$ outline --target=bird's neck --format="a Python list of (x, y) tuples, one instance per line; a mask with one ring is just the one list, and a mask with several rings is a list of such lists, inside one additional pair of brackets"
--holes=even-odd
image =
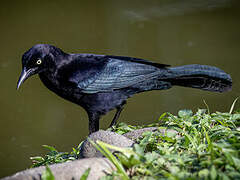
[(67, 64), (71, 62), (71, 55), (67, 54), (63, 54), (65, 55), (60, 55), (56, 57), (50, 62), (49, 62), (48, 66), (45, 71), (44, 71), (40, 73), (39, 72), (39, 76), (43, 83), (48, 87), (50, 84), (55, 86), (56, 87), (60, 87), (59, 76), (59, 71), (61, 71), (62, 67)]
[(58, 87), (58, 83), (59, 84), (56, 78), (55, 79), (55, 75), (54, 74), (56, 73), (49, 71), (45, 71), (40, 73), (39, 72), (39, 76), (44, 85), (48, 88), (52, 90), (54, 90), (50, 88), (53, 87)]

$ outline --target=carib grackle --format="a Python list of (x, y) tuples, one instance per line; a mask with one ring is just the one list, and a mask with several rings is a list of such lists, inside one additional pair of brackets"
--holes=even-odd
[(17, 90), (26, 79), (35, 74), (39, 74), (40, 79), (46, 87), (61, 97), (79, 105), (85, 109), (88, 114), (89, 120), (89, 133), (99, 130), (99, 120), (101, 116), (116, 108), (116, 113), (112, 121), (110, 126), (115, 124), (120, 114), (127, 99), (137, 93), (154, 90), (163, 90), (168, 89), (175, 85), (200, 89), (209, 91), (222, 92), (230, 90), (232, 86), (232, 81), (231, 77), (219, 68), (211, 66), (194, 64), (175, 67), (168, 67), (170, 65), (160, 64), (137, 58), (107, 55), (85, 54), (69, 54), (54, 46), (46, 44), (37, 44), (22, 55), (22, 71), (17, 84)]

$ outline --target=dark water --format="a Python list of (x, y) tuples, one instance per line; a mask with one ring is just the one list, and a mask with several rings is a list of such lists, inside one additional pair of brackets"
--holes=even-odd
[[(204, 98), (212, 111), (229, 111), (232, 101), (239, 96), (240, 84), (238, 80), (240, 73), (240, 2), (228, 0), (211, 0), (207, 1), (197, 0), (184, 0), (180, 1), (176, 0), (114, 1), (28, 1), (21, 1), (1, 1), (0, 12), (0, 37), (1, 41), (0, 50), (1, 54), (0, 59), (0, 114), (1, 118), (0, 135), (1, 140), (0, 157), (0, 177), (6, 176), (30, 166), (29, 157), (41, 154), (45, 150), (40, 146), (44, 144), (52, 145), (61, 151), (70, 151), (72, 147), (77, 145), (88, 133), (88, 126), (87, 116), (83, 109), (58, 97), (44, 87), (37, 76), (31, 78), (23, 84), (20, 91), (16, 92), (16, 82), (21, 70), (21, 56), (28, 48), (37, 43), (47, 43), (56, 45), (67, 52), (78, 53), (83, 52), (130, 56), (144, 58), (154, 61), (172, 65), (195, 64), (205, 64), (217, 66), (231, 74), (234, 82), (233, 91), (224, 94), (207, 92), (191, 89), (176, 87), (166, 91), (150, 92), (137, 95), (130, 99), (126, 108), (123, 112), (120, 121), (133, 124), (145, 124), (150, 123), (157, 119), (161, 113), (167, 111), (175, 113), (180, 109), (187, 108), (195, 110), (206, 107), (203, 102)], [(101, 127), (106, 128), (114, 113), (110, 113), (101, 121)], [(238, 108), (240, 103), (236, 103)]]

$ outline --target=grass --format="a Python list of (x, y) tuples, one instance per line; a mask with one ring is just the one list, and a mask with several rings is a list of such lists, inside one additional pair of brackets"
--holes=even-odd
[[(120, 178), (123, 179), (171, 179), (175, 180), (182, 179), (221, 179), (225, 180), (232, 179), (240, 179), (240, 111), (232, 113), (234, 104), (229, 113), (216, 112), (210, 114), (206, 109), (199, 109), (195, 114), (190, 110), (180, 110), (176, 116), (169, 113), (163, 113), (156, 123), (146, 126), (132, 126), (121, 123), (111, 129), (118, 133), (123, 134), (133, 130), (151, 126), (161, 129), (172, 129), (176, 131), (167, 131), (163, 136), (159, 131), (153, 132), (145, 132), (141, 138), (137, 140), (138, 143), (131, 148), (121, 148), (112, 146), (99, 141), (93, 143), (116, 167), (116, 171), (102, 178), (104, 180)], [(34, 162), (33, 167), (55, 163), (70, 161), (76, 159), (79, 153), (78, 148), (69, 153), (59, 153), (55, 148), (48, 146), (44, 146), (51, 151), (43, 157), (33, 157)], [(118, 152), (113, 154), (107, 149), (113, 149)]]
[[(240, 114), (236, 113), (232, 114), (228, 113), (222, 113), (218, 112), (210, 114), (206, 113), (206, 110), (200, 110), (194, 114), (189, 110), (181, 110), (176, 117), (169, 113), (165, 113), (159, 120), (159, 125), (163, 125), (168, 129), (174, 129), (177, 133), (172, 132), (168, 133), (163, 136), (160, 132), (148, 132), (144, 133), (143, 138), (138, 140), (138, 143), (132, 149), (132, 153), (130, 154), (123, 151), (118, 154), (119, 162), (123, 164), (131, 179), (143, 179), (147, 178), (160, 179), (240, 179), (240, 130), (239, 126)], [(122, 131), (122, 127), (118, 127), (115, 129)]]

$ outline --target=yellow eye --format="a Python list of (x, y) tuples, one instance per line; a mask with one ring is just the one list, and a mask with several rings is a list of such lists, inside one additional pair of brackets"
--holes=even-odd
[(39, 58), (36, 62), (36, 64), (40, 65), (42, 62), (41, 58), (40, 60)]

